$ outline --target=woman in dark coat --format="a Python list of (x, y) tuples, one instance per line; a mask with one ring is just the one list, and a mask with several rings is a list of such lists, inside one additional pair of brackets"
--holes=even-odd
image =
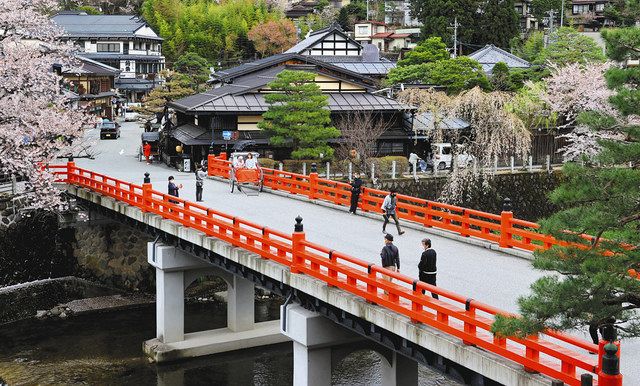
[(358, 173), (354, 173), (354, 179), (351, 183), (351, 203), (349, 211), (353, 214), (356, 214), (360, 193), (362, 188), (363, 182)]

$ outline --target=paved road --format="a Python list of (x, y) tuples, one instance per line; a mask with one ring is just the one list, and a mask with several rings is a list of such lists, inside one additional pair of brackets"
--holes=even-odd
[[(395, 237), (395, 243), (400, 250), (401, 272), (411, 276), (417, 276), (417, 265), (421, 251), (420, 241), (426, 237), (430, 237), (438, 254), (438, 285), (461, 294), (509, 311), (517, 312), (517, 298), (528, 293), (530, 284), (543, 274), (532, 269), (529, 261), (494, 251), (445, 238), (422, 231), (407, 229), (405, 235), (399, 236), (391, 223), (387, 228)], [(205, 180), (203, 199), (208, 206), (286, 232), (292, 232), (295, 216), (303, 216), (306, 235), (309, 240), (378, 264), (380, 250), (383, 244), (382, 222), (360, 216), (355, 216), (328, 208), (267, 193), (251, 197), (238, 192), (231, 194), (227, 183)], [(168, 175), (174, 175), (176, 182), (184, 185), (180, 196), (195, 201), (195, 179), (193, 173), (181, 173), (162, 164), (147, 165), (137, 159), (141, 128), (136, 123), (123, 123), (122, 136), (119, 140), (96, 140), (100, 153), (95, 160), (81, 159), (77, 160), (78, 165), (128, 181), (141, 183), (145, 172), (149, 172), (155, 189), (165, 191)], [(623, 370), (629, 385), (640, 384), (640, 370), (633, 365), (640, 362), (640, 340), (624, 342)], [(94, 128), (86, 134), (92, 138), (97, 138), (98, 134)]]

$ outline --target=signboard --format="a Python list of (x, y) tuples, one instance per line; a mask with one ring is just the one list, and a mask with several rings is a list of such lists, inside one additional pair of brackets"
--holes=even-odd
[(183, 171), (186, 172), (191, 172), (191, 166), (190, 159), (184, 159), (183, 162)]
[(222, 135), (224, 140), (228, 141), (231, 140), (232, 136), (232, 131), (222, 131)]

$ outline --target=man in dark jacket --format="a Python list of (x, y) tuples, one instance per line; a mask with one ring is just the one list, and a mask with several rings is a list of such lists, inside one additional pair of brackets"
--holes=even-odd
[(356, 212), (363, 182), (358, 173), (355, 172), (354, 179), (351, 183), (351, 203), (349, 211), (353, 214), (356, 214)]
[[(393, 236), (390, 234), (386, 234), (384, 238), (385, 245), (382, 249), (380, 254), (381, 258), (381, 265), (385, 268), (395, 272), (399, 272), (400, 268), (399, 252), (397, 247), (393, 243)], [(382, 274), (382, 278), (390, 282), (392, 281), (392, 277)], [(385, 295), (387, 292), (385, 290)]]
[[(182, 187), (182, 183), (178, 185), (174, 183), (174, 177), (169, 175), (168, 180), (168, 194), (172, 196), (179, 197), (179, 189), (183, 188)], [(179, 203), (179, 201), (175, 200), (169, 200), (169, 202), (174, 203)]]
[[(436, 263), (437, 259), (437, 255), (435, 250), (431, 248), (431, 240), (427, 238), (422, 240), (422, 245), (424, 249), (422, 253), (420, 261), (418, 265), (419, 271), (419, 280), (434, 286), (436, 286), (436, 280), (437, 268)], [(438, 300), (438, 295), (432, 292), (432, 297)], [(423, 293), (425, 292), (423, 289)]]

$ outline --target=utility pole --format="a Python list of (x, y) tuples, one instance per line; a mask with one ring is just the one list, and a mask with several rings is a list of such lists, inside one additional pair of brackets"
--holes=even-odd
[(561, 4), (560, 17), (560, 27), (564, 26), (563, 25), (565, 9), (565, 2), (566, 1), (562, 0)]
[(453, 41), (454, 39), (453, 46), (453, 58), (456, 58), (457, 56), (457, 48), (458, 40), (457, 36), (458, 32), (458, 27), (460, 26), (457, 21), (457, 17), (455, 17), (453, 26), (450, 26), (453, 28), (454, 32)]

